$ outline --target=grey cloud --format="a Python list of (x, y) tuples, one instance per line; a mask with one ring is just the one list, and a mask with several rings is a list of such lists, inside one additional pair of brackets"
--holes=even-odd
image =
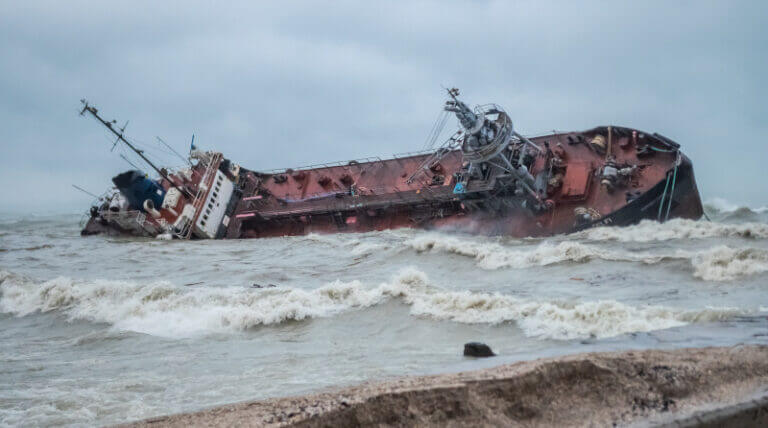
[(86, 97), (108, 117), (131, 121), (128, 134), (150, 145), (157, 134), (180, 150), (186, 149), (193, 131), (201, 146), (218, 149), (247, 167), (265, 169), (420, 149), (443, 99), (440, 84), (460, 87), (468, 102), (503, 104), (522, 133), (588, 128), (600, 124), (622, 124), (662, 133), (679, 141), (693, 160), (703, 195), (758, 205), (768, 204), (768, 184), (761, 178), (768, 152), (760, 138), (766, 131), (765, 51), (768, 33), (764, 28), (767, 7), (761, 2), (425, 2), (237, 2), (220, 5), (209, 2), (118, 3), (112, 2), (8, 2), (0, 5), (0, 143), (3, 153), (0, 164), (1, 187), (2, 211), (78, 210), (87, 208), (89, 198), (71, 189), (72, 182), (98, 192), (108, 186), (110, 177), (127, 166), (110, 148), (109, 139), (96, 123), (77, 117), (78, 99)]

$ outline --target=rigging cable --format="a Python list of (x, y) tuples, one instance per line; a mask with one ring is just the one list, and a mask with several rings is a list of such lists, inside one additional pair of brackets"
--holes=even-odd
[(661, 214), (663, 209), (666, 193), (669, 185), (670, 179), (670, 175), (668, 172), (666, 179), (666, 181), (663, 193), (661, 199), (659, 203), (659, 208), (657, 216), (657, 221), (661, 222)]
[(434, 123), (427, 139), (424, 146), (423, 150), (431, 150), (434, 146), (437, 139), (442, 132), (449, 117), (448, 112), (442, 109), (440, 113)]
[(676, 179), (677, 171), (678, 167), (676, 163), (674, 170), (672, 185), (670, 191), (669, 202), (667, 208), (665, 219), (665, 221), (667, 221), (669, 217), (671, 206), (673, 201), (673, 197), (676, 181)]

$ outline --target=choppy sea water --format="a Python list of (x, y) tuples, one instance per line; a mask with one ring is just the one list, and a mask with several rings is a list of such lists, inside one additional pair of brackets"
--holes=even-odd
[[(603, 228), (545, 239), (492, 238), (427, 231), (401, 230), (363, 234), (323, 235), (255, 240), (189, 242), (79, 236), (78, 216), (34, 217), (5, 217), (0, 220), (0, 425), (103, 425), (245, 400), (304, 393), (326, 387), (402, 375), (464, 370), (518, 360), (570, 353), (637, 348), (668, 348), (768, 342), (768, 210), (730, 206), (718, 201), (706, 206), (711, 221), (674, 220), (664, 224), (646, 222), (627, 228)], [(461, 357), (463, 342), (485, 341), (501, 356), (485, 361)]]

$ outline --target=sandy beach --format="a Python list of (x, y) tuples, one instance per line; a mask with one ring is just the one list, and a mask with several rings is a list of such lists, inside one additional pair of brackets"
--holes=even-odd
[(232, 426), (511, 426), (655, 426), (669, 424), (673, 426), (707, 426), (715, 416), (727, 413), (731, 419), (739, 417), (738, 425), (744, 426), (744, 420), (754, 421), (757, 425), (768, 423), (767, 412), (754, 409), (768, 393), (768, 345), (666, 350), (652, 350), (581, 354), (516, 363), (475, 371), (431, 376), (405, 377), (379, 383), (369, 383), (307, 395), (234, 404), (201, 411), (154, 418), (127, 425), (135, 427)]

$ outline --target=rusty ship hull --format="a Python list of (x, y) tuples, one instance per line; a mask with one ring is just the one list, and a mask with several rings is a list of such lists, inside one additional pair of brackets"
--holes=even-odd
[[(441, 147), (424, 153), (263, 172), (238, 166), (219, 153), (194, 151), (193, 156), (198, 161), (185, 171), (169, 173), (153, 182), (165, 196), (160, 204), (138, 203), (114, 210), (114, 201), (105, 200), (92, 208), (82, 234), (114, 233), (150, 236), (164, 235), (177, 238), (257, 238), (322, 233), (365, 232), (399, 228), (441, 229), (488, 235), (531, 237), (568, 233), (599, 225), (624, 226), (646, 219), (665, 221), (671, 218), (699, 219), (704, 213), (690, 160), (682, 153), (678, 144), (663, 136), (621, 126), (603, 126), (580, 132), (555, 133), (528, 139), (515, 132), (507, 115), (498, 106), (470, 109), (455, 98), (445, 110), (456, 113), (464, 126)], [(111, 196), (119, 198), (128, 192), (120, 189)]]
[[(602, 130), (598, 128), (584, 133), (555, 134), (532, 138), (533, 142), (562, 143), (566, 165), (562, 183), (549, 195), (554, 207), (538, 213), (521, 206), (516, 198), (493, 195), (494, 183), (472, 183), (467, 190), (472, 196), (453, 194), (454, 180), (435, 181), (430, 177), (439, 176), (450, 177), (462, 168), (463, 159), (460, 150), (441, 158), (437, 174), (426, 175), (425, 179), (407, 184), (405, 179), (423, 164), (429, 155), (412, 156), (309, 169), (299, 169), (266, 176), (247, 171), (243, 184), (244, 195), (234, 212), (234, 220), (225, 233), (228, 238), (268, 237), (316, 233), (361, 232), (399, 228), (442, 229), (489, 235), (505, 235), (517, 237), (542, 236), (571, 232), (598, 225), (629, 225), (644, 219), (660, 220), (677, 217), (699, 219), (703, 211), (690, 159), (681, 154), (679, 160), (676, 152), (660, 152), (644, 160), (638, 157), (631, 139), (632, 132), (643, 135), (640, 131), (623, 128), (613, 128), (625, 135), (618, 138), (617, 161), (637, 164), (642, 167), (642, 174), (624, 188), (609, 192), (601, 189), (598, 170), (604, 160), (584, 144), (568, 144), (568, 140), (588, 139)], [(574, 210), (587, 207), (593, 214), (590, 221), (576, 222)], [(346, 191), (344, 182), (357, 183), (358, 193), (353, 195)], [(670, 193), (671, 180), (677, 168), (675, 191)], [(530, 171), (534, 174), (546, 166), (542, 162)], [(633, 192), (634, 197), (627, 202), (627, 192)], [(668, 194), (662, 199), (666, 185)]]

